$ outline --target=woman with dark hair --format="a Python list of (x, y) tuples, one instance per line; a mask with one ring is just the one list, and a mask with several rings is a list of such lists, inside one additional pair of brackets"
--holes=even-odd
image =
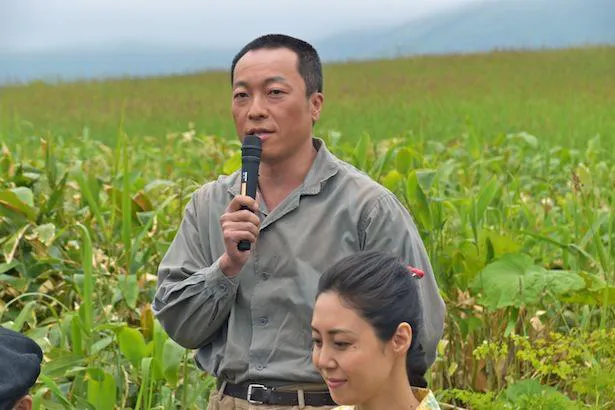
[(363, 252), (344, 258), (328, 269), (320, 278), (312, 320), (313, 351), (312, 360), (326, 382), (334, 402), (344, 405), (335, 409), (388, 410), (405, 409), (440, 409), (424, 377), (427, 367), (418, 336), (421, 331), (423, 314), (418, 283), (422, 274), (419, 269), (403, 265), (394, 257), (383, 252)]

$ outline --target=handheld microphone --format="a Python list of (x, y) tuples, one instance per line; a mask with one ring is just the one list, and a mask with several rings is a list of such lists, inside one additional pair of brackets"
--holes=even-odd
[[(244, 138), (241, 150), (242, 152), (241, 188), (241, 195), (246, 195), (255, 199), (258, 182), (258, 172), (260, 163), (262, 147), (262, 141), (257, 135), (248, 135)], [(250, 249), (252, 244), (247, 240), (241, 240), (238, 244), (238, 250), (242, 251), (246, 251)], [(248, 208), (242, 205), (242, 209), (248, 209)]]

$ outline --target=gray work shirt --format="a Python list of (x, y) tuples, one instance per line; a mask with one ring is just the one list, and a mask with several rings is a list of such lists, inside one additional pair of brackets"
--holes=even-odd
[(424, 270), (425, 275), (420, 281), (425, 310), (425, 328), (421, 338), (430, 365), (435, 358), (437, 344), (443, 333), (445, 306), (439, 292), (425, 248), (409, 213), (392, 193), (359, 170), (334, 156), (321, 139), (313, 138), (318, 153), (303, 183), (270, 213), (261, 202), (261, 227), (258, 239), (247, 262), (237, 276), (229, 278), (219, 269), (218, 261), (225, 251), (220, 219), (232, 197), (238, 194), (240, 184), (239, 171), (207, 183), (194, 192), (185, 209), (185, 214), (175, 237), (160, 264), (158, 272), (158, 286), (153, 303), (153, 310), (169, 336), (185, 348), (198, 349), (196, 356), (198, 365), (211, 374), (233, 383), (238, 383), (246, 380), (297, 383), (323, 382), (311, 361), (311, 318), (318, 281), (321, 273), (341, 258), (362, 250), (380, 250), (396, 254), (407, 263)]

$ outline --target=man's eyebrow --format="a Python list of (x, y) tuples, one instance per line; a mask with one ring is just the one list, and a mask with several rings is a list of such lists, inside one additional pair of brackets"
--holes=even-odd
[(247, 82), (243, 81), (235, 81), (233, 85), (235, 88), (238, 87), (246, 87), (246, 89), (248, 85)]
[(286, 78), (282, 76), (275, 76), (273, 77), (268, 78), (265, 80), (265, 84), (268, 84), (274, 82), (288, 82)]
[[(264, 81), (265, 85), (275, 82), (279, 82), (288, 83), (288, 81), (285, 77), (281, 76), (274, 76), (268, 78)], [(248, 87), (248, 83), (245, 81), (240, 80), (235, 82), (234, 83), (234, 87)]]

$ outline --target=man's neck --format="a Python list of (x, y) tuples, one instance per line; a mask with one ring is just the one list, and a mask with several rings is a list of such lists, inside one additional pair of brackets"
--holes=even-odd
[(304, 182), (305, 178), (308, 173), (317, 154), (311, 138), (302, 149), (295, 155), (286, 159), (282, 162), (278, 162), (274, 164), (262, 161), (259, 172), (259, 189), (267, 208), (271, 211), (276, 207), (294, 190)]

